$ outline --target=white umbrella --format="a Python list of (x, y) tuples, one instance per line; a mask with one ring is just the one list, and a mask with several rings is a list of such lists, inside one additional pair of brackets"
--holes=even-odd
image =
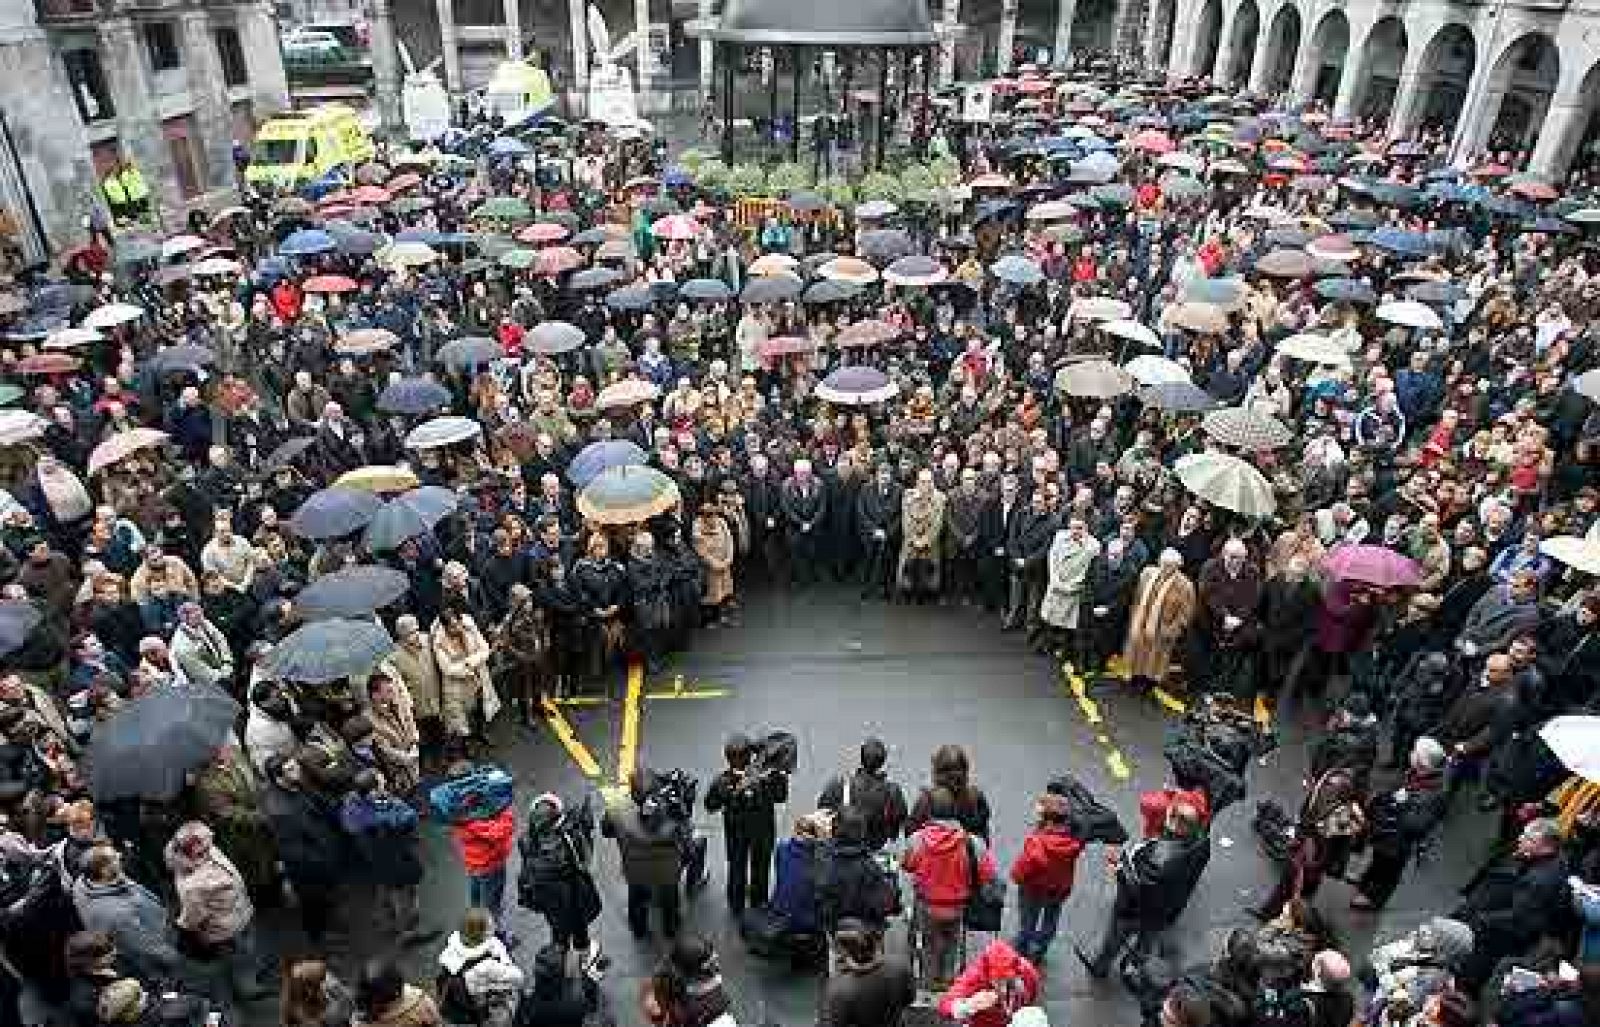
[(1377, 307), (1375, 315), (1378, 319), (1394, 324), (1417, 329), (1443, 330), (1443, 321), (1432, 308), (1420, 302), (1411, 300), (1402, 300), (1382, 304)]
[(145, 309), (133, 304), (113, 302), (102, 306), (90, 312), (81, 323), (82, 327), (90, 329), (102, 329), (111, 328), (137, 321), (145, 316)]
[(1276, 348), (1278, 353), (1301, 361), (1337, 367), (1351, 367), (1351, 359), (1345, 347), (1331, 337), (1312, 333), (1301, 333), (1289, 337), (1279, 342)]
[(211, 245), (208, 241), (198, 236), (187, 234), (182, 234), (165, 240), (161, 245), (161, 255), (164, 260), (169, 260), (207, 247)]
[(1542, 554), (1584, 574), (1600, 576), (1600, 541), (1576, 536), (1555, 536), (1541, 540), (1539, 550)]
[(51, 333), (42, 344), (45, 349), (68, 350), (100, 341), (105, 337), (96, 329), (65, 327)]
[(1192, 382), (1188, 371), (1176, 362), (1166, 357), (1149, 354), (1142, 354), (1128, 361), (1123, 367), (1140, 385), (1146, 386)]
[(415, 241), (391, 243), (376, 255), (379, 262), (390, 266), (401, 267), (425, 266), (439, 259), (439, 253), (426, 243)]
[(1054, 221), (1072, 217), (1078, 213), (1077, 208), (1065, 201), (1056, 200), (1042, 202), (1029, 209), (1025, 215), (1027, 220), (1038, 222)]
[(1586, 207), (1565, 214), (1566, 219), (1576, 224), (1600, 224), (1600, 208)]
[(49, 423), (36, 414), (25, 410), (7, 409), (0, 411), (0, 446), (9, 446), (16, 445), (43, 437)]
[(1573, 388), (1581, 395), (1600, 403), (1600, 367), (1583, 373), (1573, 382)]
[(1162, 347), (1160, 336), (1151, 328), (1137, 321), (1124, 318), (1119, 318), (1104, 321), (1098, 325), (1099, 329), (1107, 334), (1130, 341), (1147, 348), (1158, 349)]
[(1081, 319), (1095, 321), (1116, 321), (1129, 319), (1132, 312), (1131, 306), (1123, 301), (1108, 297), (1089, 297), (1075, 300), (1069, 309), (1069, 319), (1076, 320)]
[(1179, 458), (1174, 469), (1177, 477), (1191, 493), (1215, 505), (1249, 517), (1264, 517), (1273, 513), (1276, 505), (1271, 484), (1254, 466), (1237, 457), (1221, 453), (1199, 453)]
[(405, 444), (407, 448), (420, 450), (438, 448), (478, 437), (483, 431), (478, 421), (454, 415), (435, 418), (416, 427), (406, 437)]
[(1160, 156), (1157, 161), (1158, 165), (1195, 174), (1201, 173), (1205, 166), (1203, 159), (1196, 155), (1183, 151), (1174, 151)]
[(1570, 715), (1555, 717), (1540, 728), (1539, 735), (1551, 752), (1570, 772), (1591, 782), (1600, 782), (1600, 716)]
[(191, 265), (191, 273), (196, 276), (214, 276), (232, 274), (236, 274), (242, 271), (242, 266), (236, 261), (223, 256), (205, 258)]

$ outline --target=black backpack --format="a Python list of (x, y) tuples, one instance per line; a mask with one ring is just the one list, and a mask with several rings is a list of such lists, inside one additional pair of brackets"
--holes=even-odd
[(485, 1014), (484, 1006), (472, 996), (464, 976), (472, 967), (489, 958), (490, 954), (485, 952), (468, 960), (455, 972), (441, 971), (436, 983), (439, 1011), (444, 1022), (448, 1024), (481, 1024)]

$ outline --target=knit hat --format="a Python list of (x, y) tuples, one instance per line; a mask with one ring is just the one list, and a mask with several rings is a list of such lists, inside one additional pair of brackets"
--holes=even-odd
[(1416, 948), (1435, 956), (1447, 964), (1456, 964), (1472, 952), (1475, 944), (1473, 931), (1468, 925), (1460, 921), (1444, 917), (1434, 917), (1419, 926), (1414, 935)]
[(139, 981), (129, 978), (123, 978), (113, 982), (102, 989), (97, 1006), (97, 1011), (101, 1021), (107, 1023), (120, 1023), (131, 1022), (137, 1019), (145, 1004), (145, 992)]

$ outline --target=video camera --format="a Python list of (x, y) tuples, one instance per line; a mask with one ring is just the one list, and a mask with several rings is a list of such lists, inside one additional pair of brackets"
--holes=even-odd
[(646, 787), (637, 800), (640, 816), (646, 825), (655, 830), (667, 823), (687, 823), (692, 820), (699, 787), (699, 781), (680, 767), (672, 770), (652, 775)]

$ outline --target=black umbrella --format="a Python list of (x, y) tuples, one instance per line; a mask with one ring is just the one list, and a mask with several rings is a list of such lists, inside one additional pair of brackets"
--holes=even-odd
[(296, 607), (306, 621), (365, 616), (392, 604), (409, 590), (410, 582), (407, 574), (391, 568), (374, 565), (358, 565), (322, 576), (301, 591), (295, 601)]
[(449, 405), (452, 397), (448, 389), (439, 383), (427, 378), (413, 377), (397, 379), (386, 386), (377, 401), (377, 408), (386, 413), (413, 416), (431, 412)]
[(157, 351), (149, 360), (146, 365), (153, 373), (160, 374), (179, 372), (193, 372), (216, 362), (216, 353), (207, 347), (191, 344), (181, 344)]
[(0, 602), (0, 656), (7, 655), (21, 648), (42, 619), (40, 613), (30, 601), (22, 600)]
[(227, 741), (241, 709), (237, 703), (221, 691), (208, 685), (158, 688), (117, 711), (110, 719), (95, 728), (87, 757), (91, 794), (98, 801), (132, 798), (170, 801), (182, 792), (187, 774), (211, 760), (217, 749)]
[(1199, 412), (1214, 409), (1222, 404), (1198, 386), (1187, 382), (1169, 382), (1150, 386), (1139, 389), (1137, 395), (1145, 403), (1167, 412)]
[(765, 303), (786, 301), (794, 298), (801, 293), (801, 284), (799, 279), (791, 276), (780, 276), (751, 278), (745, 285), (740, 296), (741, 301), (747, 303)]
[(464, 369), (489, 363), (504, 356), (504, 351), (494, 339), (478, 336), (470, 336), (451, 341), (440, 347), (434, 356), (437, 362), (451, 368)]
[(306, 624), (285, 638), (273, 648), (267, 661), (267, 670), (280, 679), (315, 684), (331, 682), (349, 676), (366, 674), (394, 649), (394, 642), (382, 625), (370, 620), (329, 619)]
[(281, 444), (268, 456), (263, 465), (266, 470), (270, 471), (289, 466), (314, 445), (315, 439), (311, 437), (296, 437), (288, 440)]
[(841, 301), (853, 298), (860, 292), (860, 287), (848, 282), (828, 280), (820, 280), (807, 287), (801, 302), (814, 305)]

